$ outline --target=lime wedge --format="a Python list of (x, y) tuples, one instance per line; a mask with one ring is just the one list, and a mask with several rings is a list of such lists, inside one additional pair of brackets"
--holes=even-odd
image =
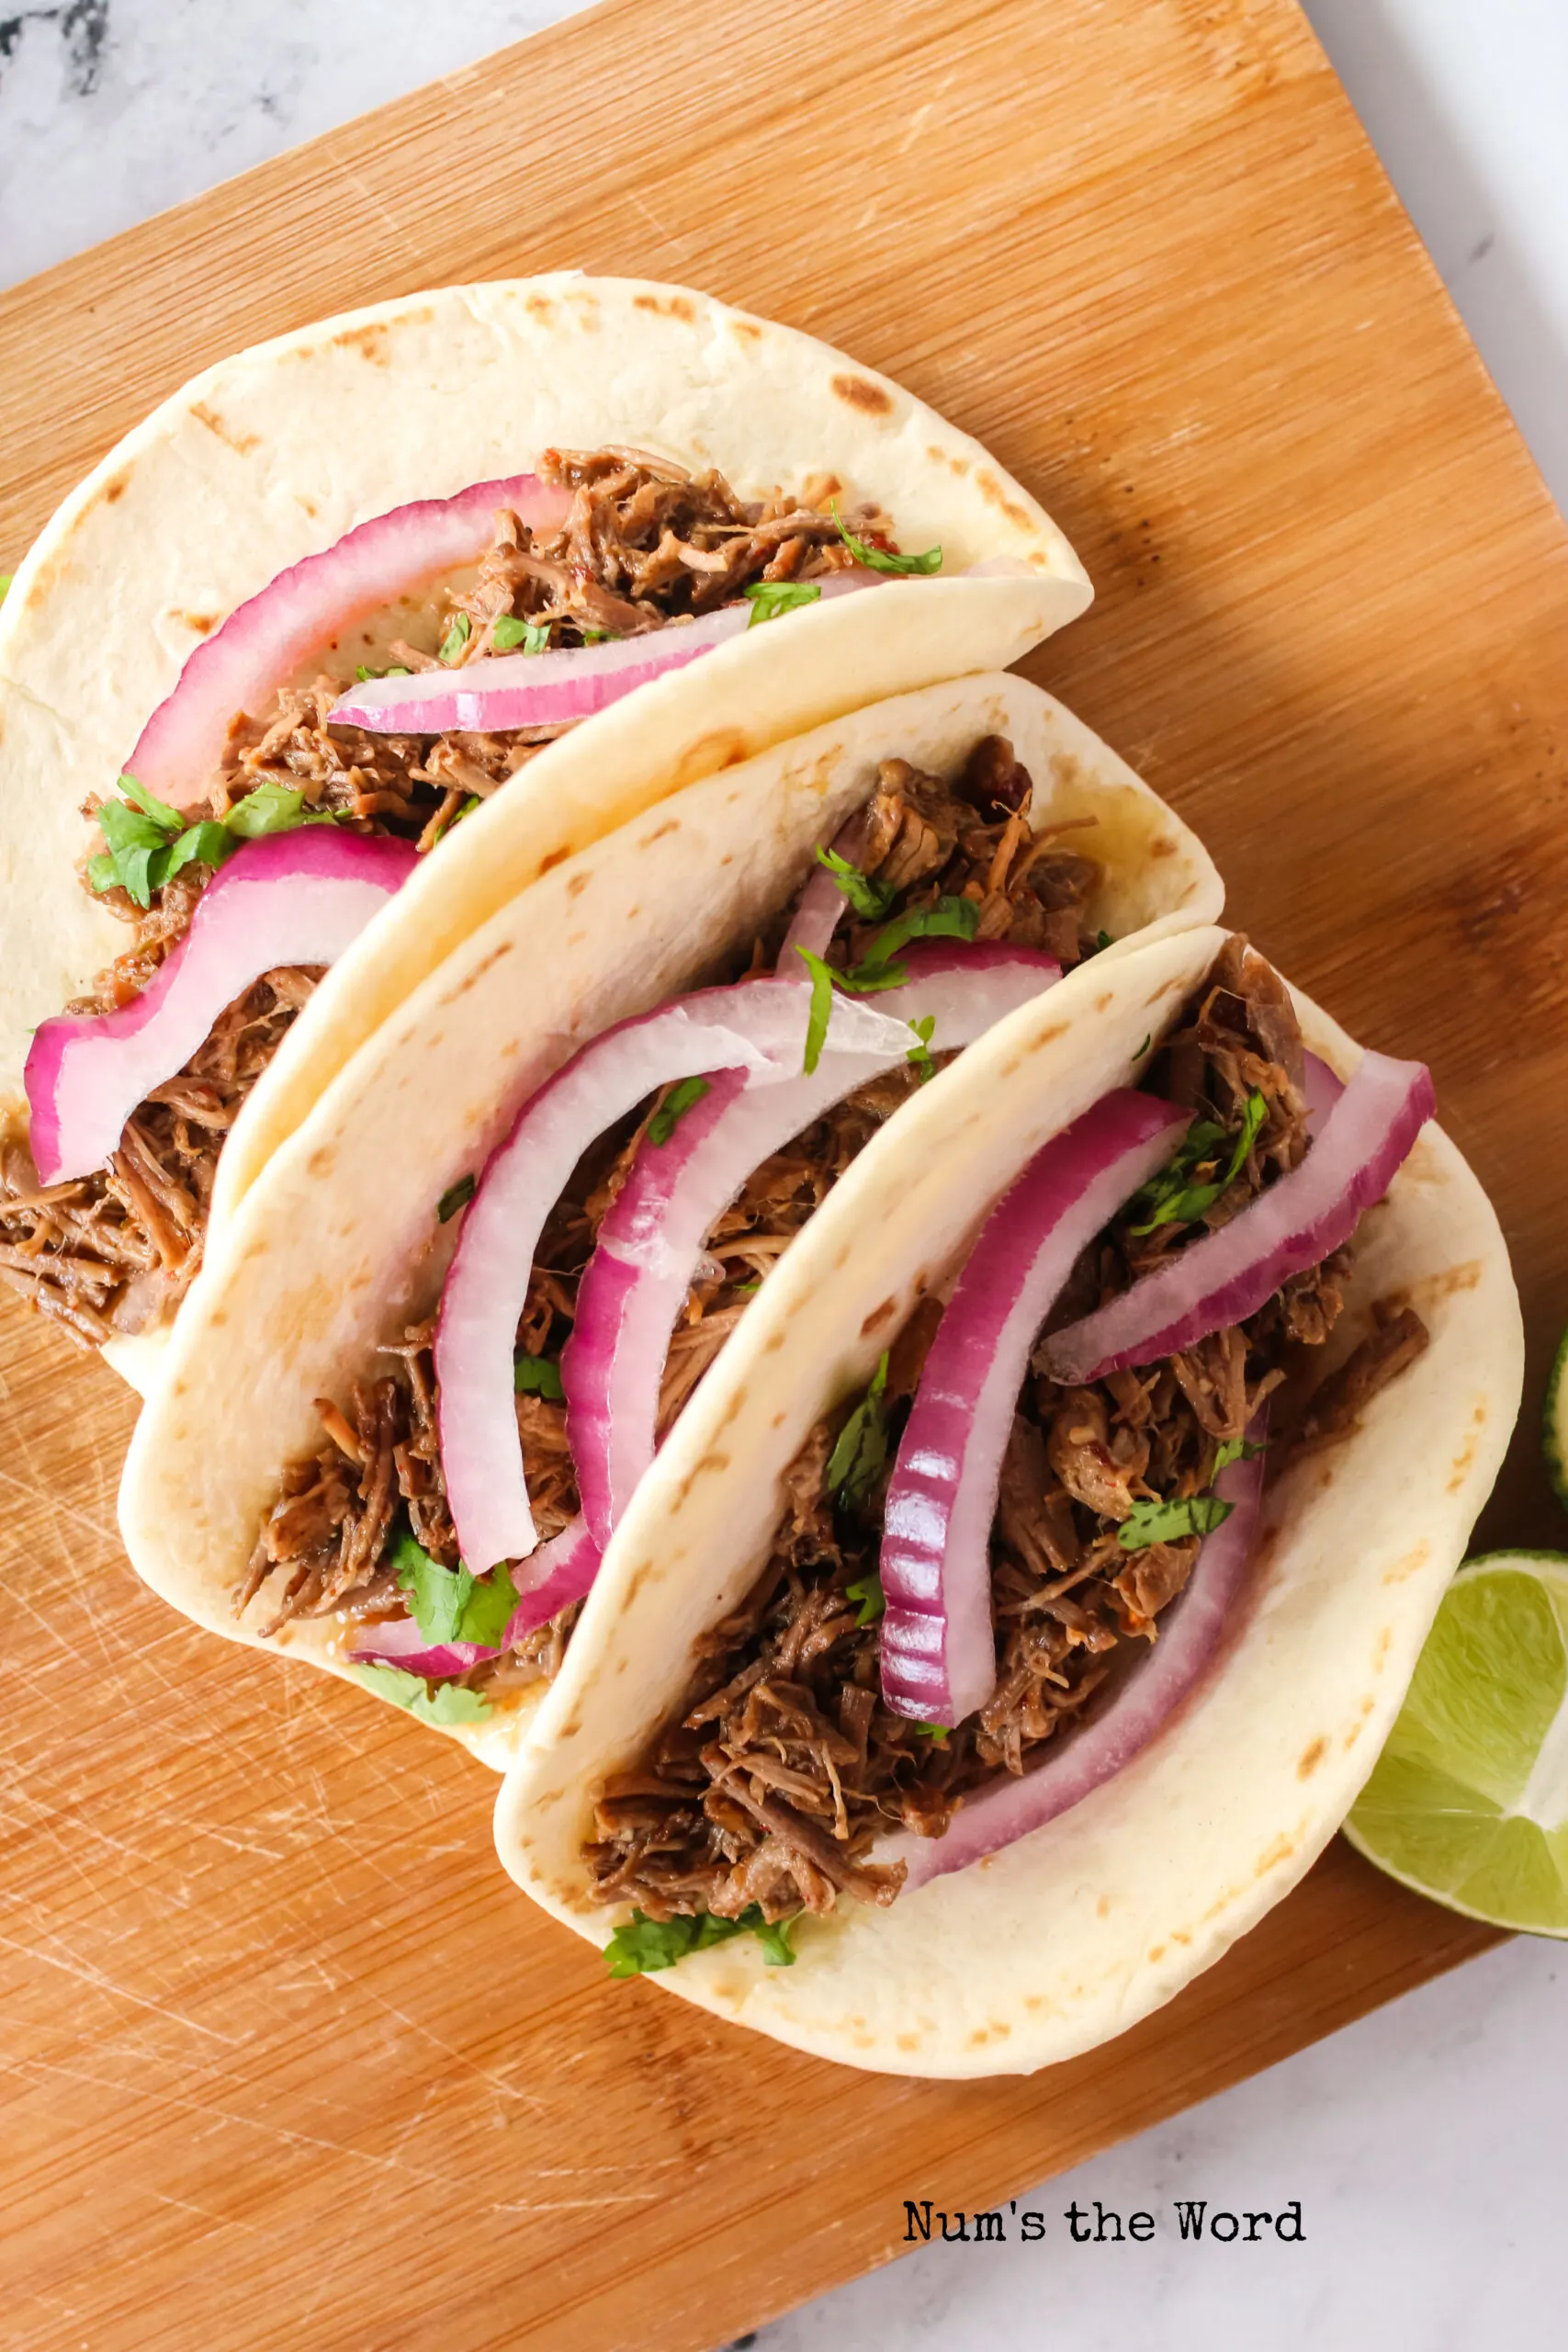
[(1501, 1553), (1479, 1556), (1461, 1568), (1441, 1604), (1390, 1738), (1345, 1827), (1358, 1850), (1400, 1882), (1460, 1913), (1521, 1932), (1568, 1938), (1568, 1555), (1551, 1553)]
[(1542, 1435), (1543, 1450), (1548, 1474), (1559, 1499), (1568, 1508), (1568, 1331), (1557, 1349), (1544, 1400)]

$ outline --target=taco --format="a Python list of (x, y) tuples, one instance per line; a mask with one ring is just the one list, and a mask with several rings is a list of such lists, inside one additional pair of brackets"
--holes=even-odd
[(1061, 533), (977, 445), (891, 383), (814, 340), (677, 288), (565, 275), (414, 296), (311, 327), (215, 367), (169, 399), (69, 497), (20, 566), (0, 612), (0, 1274), (135, 1379), (199, 1266), (206, 1238), (356, 1047), (460, 940), (543, 870), (685, 784), (881, 695), (1008, 662), (1086, 605), (1090, 587)]
[(1494, 1212), (1432, 1113), (1426, 1070), (1359, 1049), (1239, 938), (1204, 928), (1107, 959), (997, 1025), (866, 1147), (849, 1188), (824, 1204), (651, 1468), (497, 1805), (497, 1844), (513, 1878), (629, 1975), (643, 1972), (708, 2009), (818, 2055), (893, 2073), (955, 2076), (1033, 2071), (1121, 2032), (1210, 1964), (1303, 1873), (1348, 1809), (1395, 1713), (1429, 1622), (1499, 1464), (1520, 1395), (1519, 1307)]
[(1057, 703), (1013, 675), (958, 680), (874, 706), (680, 791), (639, 821), (576, 853), (476, 930), (344, 1069), (236, 1208), (188, 1301), (126, 1464), (120, 1520), (132, 1562), (153, 1588), (204, 1625), (360, 1678), (490, 1754), (508, 1752), (560, 1659), (579, 1605), (661, 1438), (827, 1197), (856, 1189), (868, 1141), (916, 1100), (943, 1101), (954, 1052), (1041, 993), (1090, 1003), (1128, 942), (1209, 920), (1222, 891), (1202, 847), (1144, 784)]

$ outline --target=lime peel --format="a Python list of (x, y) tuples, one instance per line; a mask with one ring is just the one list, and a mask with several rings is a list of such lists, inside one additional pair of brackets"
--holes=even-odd
[(1568, 1509), (1568, 1331), (1559, 1344), (1549, 1379), (1543, 1406), (1542, 1448), (1549, 1476), (1559, 1500)]

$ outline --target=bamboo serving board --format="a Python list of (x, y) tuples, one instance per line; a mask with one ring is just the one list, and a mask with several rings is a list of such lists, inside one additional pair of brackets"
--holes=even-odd
[[(1367, 1042), (1431, 1061), (1445, 1119), (1498, 1200), (1527, 1301), (1536, 1404), (1550, 1342), (1568, 1315), (1568, 989), (1559, 919), (1568, 874), (1568, 544), (1540, 482), (1301, 17), (1282, 0), (796, 0), (788, 9), (616, 0), (0, 296), (0, 570), (115, 436), (198, 366), (325, 312), (427, 285), (568, 266), (678, 278), (822, 334), (893, 374), (985, 439), (1066, 527), (1100, 587), (1092, 613), (1028, 665), (1139, 765), (1207, 839), (1230, 881), (1232, 917)], [(720, 2027), (649, 1986), (607, 1986), (596, 1956), (531, 1910), (491, 1859), (489, 1775), (368, 1698), (198, 1635), (138, 1589), (116, 1542), (113, 1497), (132, 1402), (107, 1373), (9, 1306), (0, 1312), (0, 1655), (6, 1664), (0, 2115), (5, 2342), (35, 2352), (254, 2352), (710, 2346), (897, 2251), (906, 2195), (973, 2210), (1235, 2080), (1485, 1946), (1486, 1932), (1406, 1896), (1339, 1848), (1220, 1966), (1122, 2041), (1036, 2080), (953, 2087), (859, 2077)], [(1490, 1542), (1561, 1542), (1527, 1427), (1483, 1533)]]

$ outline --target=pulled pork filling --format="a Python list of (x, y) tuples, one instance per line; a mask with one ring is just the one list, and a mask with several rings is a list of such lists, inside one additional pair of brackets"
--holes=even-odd
[[(292, 1467), (234, 1598), (238, 1612), (266, 1587), (269, 1633), (292, 1617), (344, 1613), (374, 1623), (407, 1613), (390, 1552), (404, 1526), (444, 1568), (459, 1563), (437, 1449), (432, 1324), (423, 1324), (388, 1349), (388, 1373), (353, 1386), (347, 1415), (330, 1401), (320, 1404), (327, 1441), (314, 1457)], [(887, 761), (858, 824), (857, 866), (892, 894), (878, 924), (861, 923), (846, 908), (828, 954), (840, 966), (860, 960), (880, 924), (953, 895), (976, 905), (976, 936), (1044, 947), (1070, 965), (1099, 944), (1086, 926), (1100, 868), (1028, 823), (1032, 784), (1005, 738), (983, 737), (953, 783)], [(773, 1263), (874, 1133), (921, 1081), (906, 1067), (861, 1087), (759, 1167), (705, 1238), (705, 1261), (671, 1340), (660, 1396), (660, 1433), (672, 1423)], [(543, 1233), (515, 1341), (518, 1360), (554, 1365), (570, 1331), (579, 1279), (660, 1093), (626, 1133), (605, 1136), (580, 1166)], [(579, 1508), (562, 1404), (541, 1393), (521, 1393), (515, 1402), (529, 1499), (542, 1541), (564, 1528)], [(517, 1650), (473, 1668), (462, 1679), (490, 1695), (557, 1667), (576, 1606)], [(783, 909), (754, 949), (750, 969), (769, 968), (793, 910)]]
[[(756, 1904), (764, 1921), (831, 1909), (841, 1894), (884, 1905), (896, 1898), (904, 1871), (872, 1859), (878, 1839), (895, 1829), (940, 1836), (966, 1795), (1006, 1771), (1018, 1775), (1133, 1661), (1190, 1577), (1201, 1539), (1195, 1533), (1128, 1550), (1120, 1539), (1139, 1501), (1192, 1498), (1212, 1490), (1221, 1446), (1238, 1441), (1297, 1355), (1324, 1342), (1340, 1315), (1347, 1251), (1292, 1279), (1253, 1317), (1156, 1365), (1064, 1388), (1035, 1368), (1017, 1402), (990, 1546), (998, 1683), (983, 1709), (938, 1736), (884, 1707), (880, 1691), (878, 1562), (883, 1502), (897, 1435), (939, 1316), (922, 1308), (891, 1353), (883, 1403), (890, 1419), (886, 1465), (866, 1492), (827, 1491), (828, 1463), (849, 1408), (817, 1426), (788, 1477), (789, 1506), (767, 1565), (743, 1605), (705, 1638), (683, 1703), (636, 1766), (605, 1784), (588, 1855), (597, 1899), (661, 1920), (701, 1913), (734, 1921)], [(1223, 1174), (1242, 1135), (1252, 1138), (1236, 1178), (1195, 1216), (1154, 1225), (1145, 1191), (1083, 1255), (1046, 1328), (1055, 1330), (1116, 1295), (1175, 1248), (1231, 1218), (1307, 1148), (1302, 1043), (1288, 994), (1269, 966), (1232, 939), (1145, 1081), (1224, 1131), (1184, 1180)], [(1318, 1391), (1301, 1427), (1308, 1442), (1341, 1430), (1427, 1342), (1420, 1319), (1407, 1310), (1389, 1317)]]
[[(716, 470), (695, 476), (643, 452), (547, 450), (538, 473), (573, 492), (566, 522), (544, 538), (504, 510), (473, 584), (438, 591), (389, 648), (393, 664), (420, 672), (462, 665), (495, 651), (498, 623), (525, 620), (558, 648), (651, 630), (735, 600), (754, 582), (819, 580), (854, 561), (828, 503), (840, 492), (836, 481), (808, 484), (801, 500), (740, 501)], [(320, 973), (280, 969), (231, 1005), (191, 1063), (136, 1112), (109, 1166), (69, 1183), (41, 1188), (20, 1128), (0, 1136), (0, 1275), (86, 1346), (167, 1320), (197, 1272), (218, 1151), (241, 1106)], [(565, 726), (480, 734), (387, 737), (327, 721), (350, 678), (343, 658), (308, 687), (283, 687), (259, 713), (238, 713), (204, 813), (220, 820), (265, 785), (301, 794), (299, 813), (323, 811), (359, 834), (396, 834), (428, 851), (465, 810), (498, 790)], [(185, 932), (210, 869), (192, 862), (140, 906), (122, 887), (95, 889), (83, 859), (82, 886), (133, 930), (132, 944), (67, 1011), (92, 1013), (116, 1009), (140, 995)], [(893, 549), (889, 521), (873, 506), (844, 509), (846, 528), (874, 546)]]

